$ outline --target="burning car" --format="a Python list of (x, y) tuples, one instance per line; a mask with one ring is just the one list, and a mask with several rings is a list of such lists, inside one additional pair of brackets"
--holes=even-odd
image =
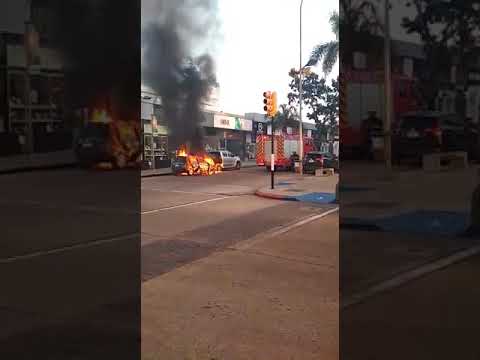
[(172, 162), (172, 172), (176, 175), (200, 175), (207, 176), (212, 175), (221, 171), (221, 166), (214, 161), (212, 157), (205, 153), (192, 154), (183, 149), (181, 149), (176, 152), (176, 156)]
[(105, 111), (95, 111), (93, 117), (85, 126), (81, 131), (75, 145), (75, 151), (79, 164), (85, 167), (108, 168), (108, 169), (115, 168), (138, 167), (141, 153), (139, 139), (139, 131), (135, 123), (123, 121), (113, 121), (107, 116)]

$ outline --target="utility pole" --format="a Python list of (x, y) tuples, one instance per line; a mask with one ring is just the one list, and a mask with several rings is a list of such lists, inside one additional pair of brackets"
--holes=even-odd
[(265, 118), (266, 121), (270, 116), (271, 120), (271, 189), (274, 189), (274, 183), (275, 161), (275, 154), (274, 139), (275, 135), (274, 124), (274, 119), (277, 113), (277, 96), (276, 92), (267, 91), (263, 93), (264, 101), (263, 99), (264, 104)]
[(34, 147), (32, 115), (31, 90), (31, 80), (30, 76), (31, 70), (31, 60), (33, 59), (32, 38), (33, 26), (31, 20), (31, 0), (26, 0), (25, 6), (26, 14), (25, 12), (24, 42), (26, 61), (25, 89), (26, 93), (26, 110), (25, 114), (26, 124), (26, 140), (28, 148), (28, 153), (33, 153)]
[(300, 149), (299, 150), (300, 169), (300, 174), (303, 175), (303, 159), (304, 155), (303, 133), (302, 107), (303, 97), (303, 79), (302, 74), (303, 76), (302, 53), (302, 14), (303, 0), (301, 0), (300, 7), (300, 32), (299, 30), (300, 37), (299, 56), (300, 60), (299, 67), (299, 145)]
[(272, 191), (274, 188), (274, 182), (275, 164), (275, 154), (274, 141), (275, 137), (274, 122), (274, 117), (271, 117), (271, 129), (272, 133), (271, 148), (271, 187)]
[(391, 66), (391, 51), (390, 28), (389, 0), (385, 0), (385, 8), (384, 51), (384, 57), (385, 63), (384, 67), (385, 87), (384, 91), (385, 97), (385, 105), (384, 128), (384, 155), (387, 170), (392, 170), (391, 151), (391, 134), (392, 112), (392, 89)]

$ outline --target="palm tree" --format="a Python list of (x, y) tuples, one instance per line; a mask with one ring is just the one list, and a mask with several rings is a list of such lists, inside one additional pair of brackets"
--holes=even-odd
[(298, 115), (297, 108), (293, 106), (285, 104), (280, 105), (277, 113), (274, 118), (275, 126), (278, 128), (286, 126), (291, 127), (298, 127)]
[(340, 14), (337, 12), (333, 12), (329, 19), (332, 31), (335, 35), (336, 39), (316, 46), (312, 52), (309, 61), (306, 66), (315, 66), (322, 61), (322, 69), (325, 75), (330, 74), (339, 57), (340, 48), (339, 45), (339, 38), (342, 37), (342, 62), (347, 61), (349, 63), (354, 44), (358, 42), (363, 43), (369, 41), (364, 41), (364, 35), (371, 35), (380, 33), (382, 30), (382, 25), (377, 14), (377, 9), (374, 2), (379, 0), (340, 0)]
[(333, 12), (329, 19), (332, 31), (335, 34), (336, 40), (330, 41), (316, 46), (312, 52), (309, 60), (306, 66), (313, 66), (322, 61), (322, 69), (325, 75), (330, 74), (334, 66), (338, 59), (339, 49), (339, 31), (340, 21), (338, 12)]

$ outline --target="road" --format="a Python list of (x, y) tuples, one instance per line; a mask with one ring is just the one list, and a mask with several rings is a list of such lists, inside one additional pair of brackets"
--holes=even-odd
[(38, 171), (12, 174), (0, 176), (0, 192), (2, 240), (0, 251), (0, 281), (2, 288), (0, 299), (0, 315), (2, 322), (0, 329), (0, 357), (11, 359), (30, 359), (34, 352), (37, 358), (62, 359), (89, 354), (90, 358), (105, 358), (105, 354), (115, 354), (117, 359), (132, 359), (139, 350), (139, 342), (131, 342), (139, 332), (140, 302), (140, 290), (138, 282), (140, 275), (140, 226), (139, 222), (140, 202), (140, 178), (137, 172), (88, 172), (76, 169), (62, 169), (54, 171)]
[[(142, 179), (142, 279), (146, 280), (171, 270), (178, 266), (208, 255), (213, 251), (230, 246), (240, 241), (251, 238), (255, 235), (324, 211), (332, 206), (321, 206), (298, 202), (283, 202), (260, 198), (254, 195), (255, 190), (269, 181), (268, 173), (262, 168), (251, 168), (238, 171), (227, 171), (212, 177), (165, 176)], [(286, 178), (289, 174), (279, 174), (279, 179)]]
[[(114, 172), (88, 172), (76, 169), (19, 173), (0, 176), (0, 202), (4, 211), (0, 223), (3, 232), (0, 256), (0, 280), (2, 284), (0, 311), (4, 325), (0, 329), (0, 355), (4, 358), (29, 359), (33, 350), (38, 355), (46, 353), (52, 360), (89, 354), (90, 358), (102, 358), (114, 354), (116, 359), (129, 359), (139, 352), (140, 341), (132, 342), (140, 334), (140, 285), (138, 279), (154, 281), (200, 259), (209, 259), (214, 252), (236, 246), (260, 235), (324, 212), (328, 207), (298, 202), (284, 202), (260, 198), (253, 195), (255, 189), (269, 182), (269, 177), (263, 168), (248, 168), (237, 171), (229, 171), (210, 177), (178, 177), (170, 176), (141, 178), (136, 171)], [(338, 218), (333, 214), (327, 239), (338, 239)], [(290, 251), (290, 263), (307, 256)], [(338, 289), (338, 272), (328, 277), (336, 281), (329, 289)], [(284, 250), (278, 249), (269, 258), (285, 257)], [(338, 244), (334, 242), (329, 245), (336, 251)], [(289, 174), (279, 174), (278, 179), (285, 178)], [(309, 227), (318, 226), (319, 219)], [(319, 261), (310, 256), (310, 262)]]
[[(255, 196), (253, 191), (269, 182), (269, 176), (264, 169), (252, 168), (239, 171), (229, 171), (210, 177), (178, 177), (168, 176), (142, 179), (142, 358), (147, 359), (268, 359), (338, 359), (338, 334), (338, 213), (334, 212), (335, 206), (266, 199)], [(279, 180), (290, 175), (278, 173)]]

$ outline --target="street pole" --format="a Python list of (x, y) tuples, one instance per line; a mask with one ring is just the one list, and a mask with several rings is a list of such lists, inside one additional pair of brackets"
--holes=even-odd
[(299, 147), (300, 147), (299, 151), (300, 169), (299, 169), (301, 176), (303, 173), (303, 159), (304, 155), (303, 152), (304, 148), (303, 139), (303, 129), (302, 112), (303, 90), (303, 81), (302, 74), (303, 76), (302, 55), (302, 14), (303, 0), (301, 0), (300, 7), (300, 37), (299, 56), (300, 60), (299, 69)]
[(30, 61), (32, 55), (30, 47), (30, 38), (32, 29), (31, 18), (31, 1), (27, 0), (25, 4), (26, 8), (24, 34), (24, 42), (26, 58), (26, 80), (25, 84), (26, 98), (26, 110), (25, 114), (26, 120), (26, 138), (28, 149), (29, 154), (33, 153), (34, 147), (32, 116), (31, 102)]
[(384, 52), (385, 64), (384, 68), (385, 86), (385, 106), (384, 129), (384, 154), (387, 170), (392, 170), (391, 151), (391, 134), (392, 112), (392, 89), (391, 66), (391, 52), (390, 27), (389, 0), (385, 0), (385, 25), (384, 48)]
[(275, 160), (274, 141), (274, 135), (275, 137), (274, 128), (274, 118), (272, 115), (271, 120), (271, 129), (272, 135), (271, 133), (272, 138), (271, 143), (271, 189), (274, 189), (274, 180), (275, 164)]

